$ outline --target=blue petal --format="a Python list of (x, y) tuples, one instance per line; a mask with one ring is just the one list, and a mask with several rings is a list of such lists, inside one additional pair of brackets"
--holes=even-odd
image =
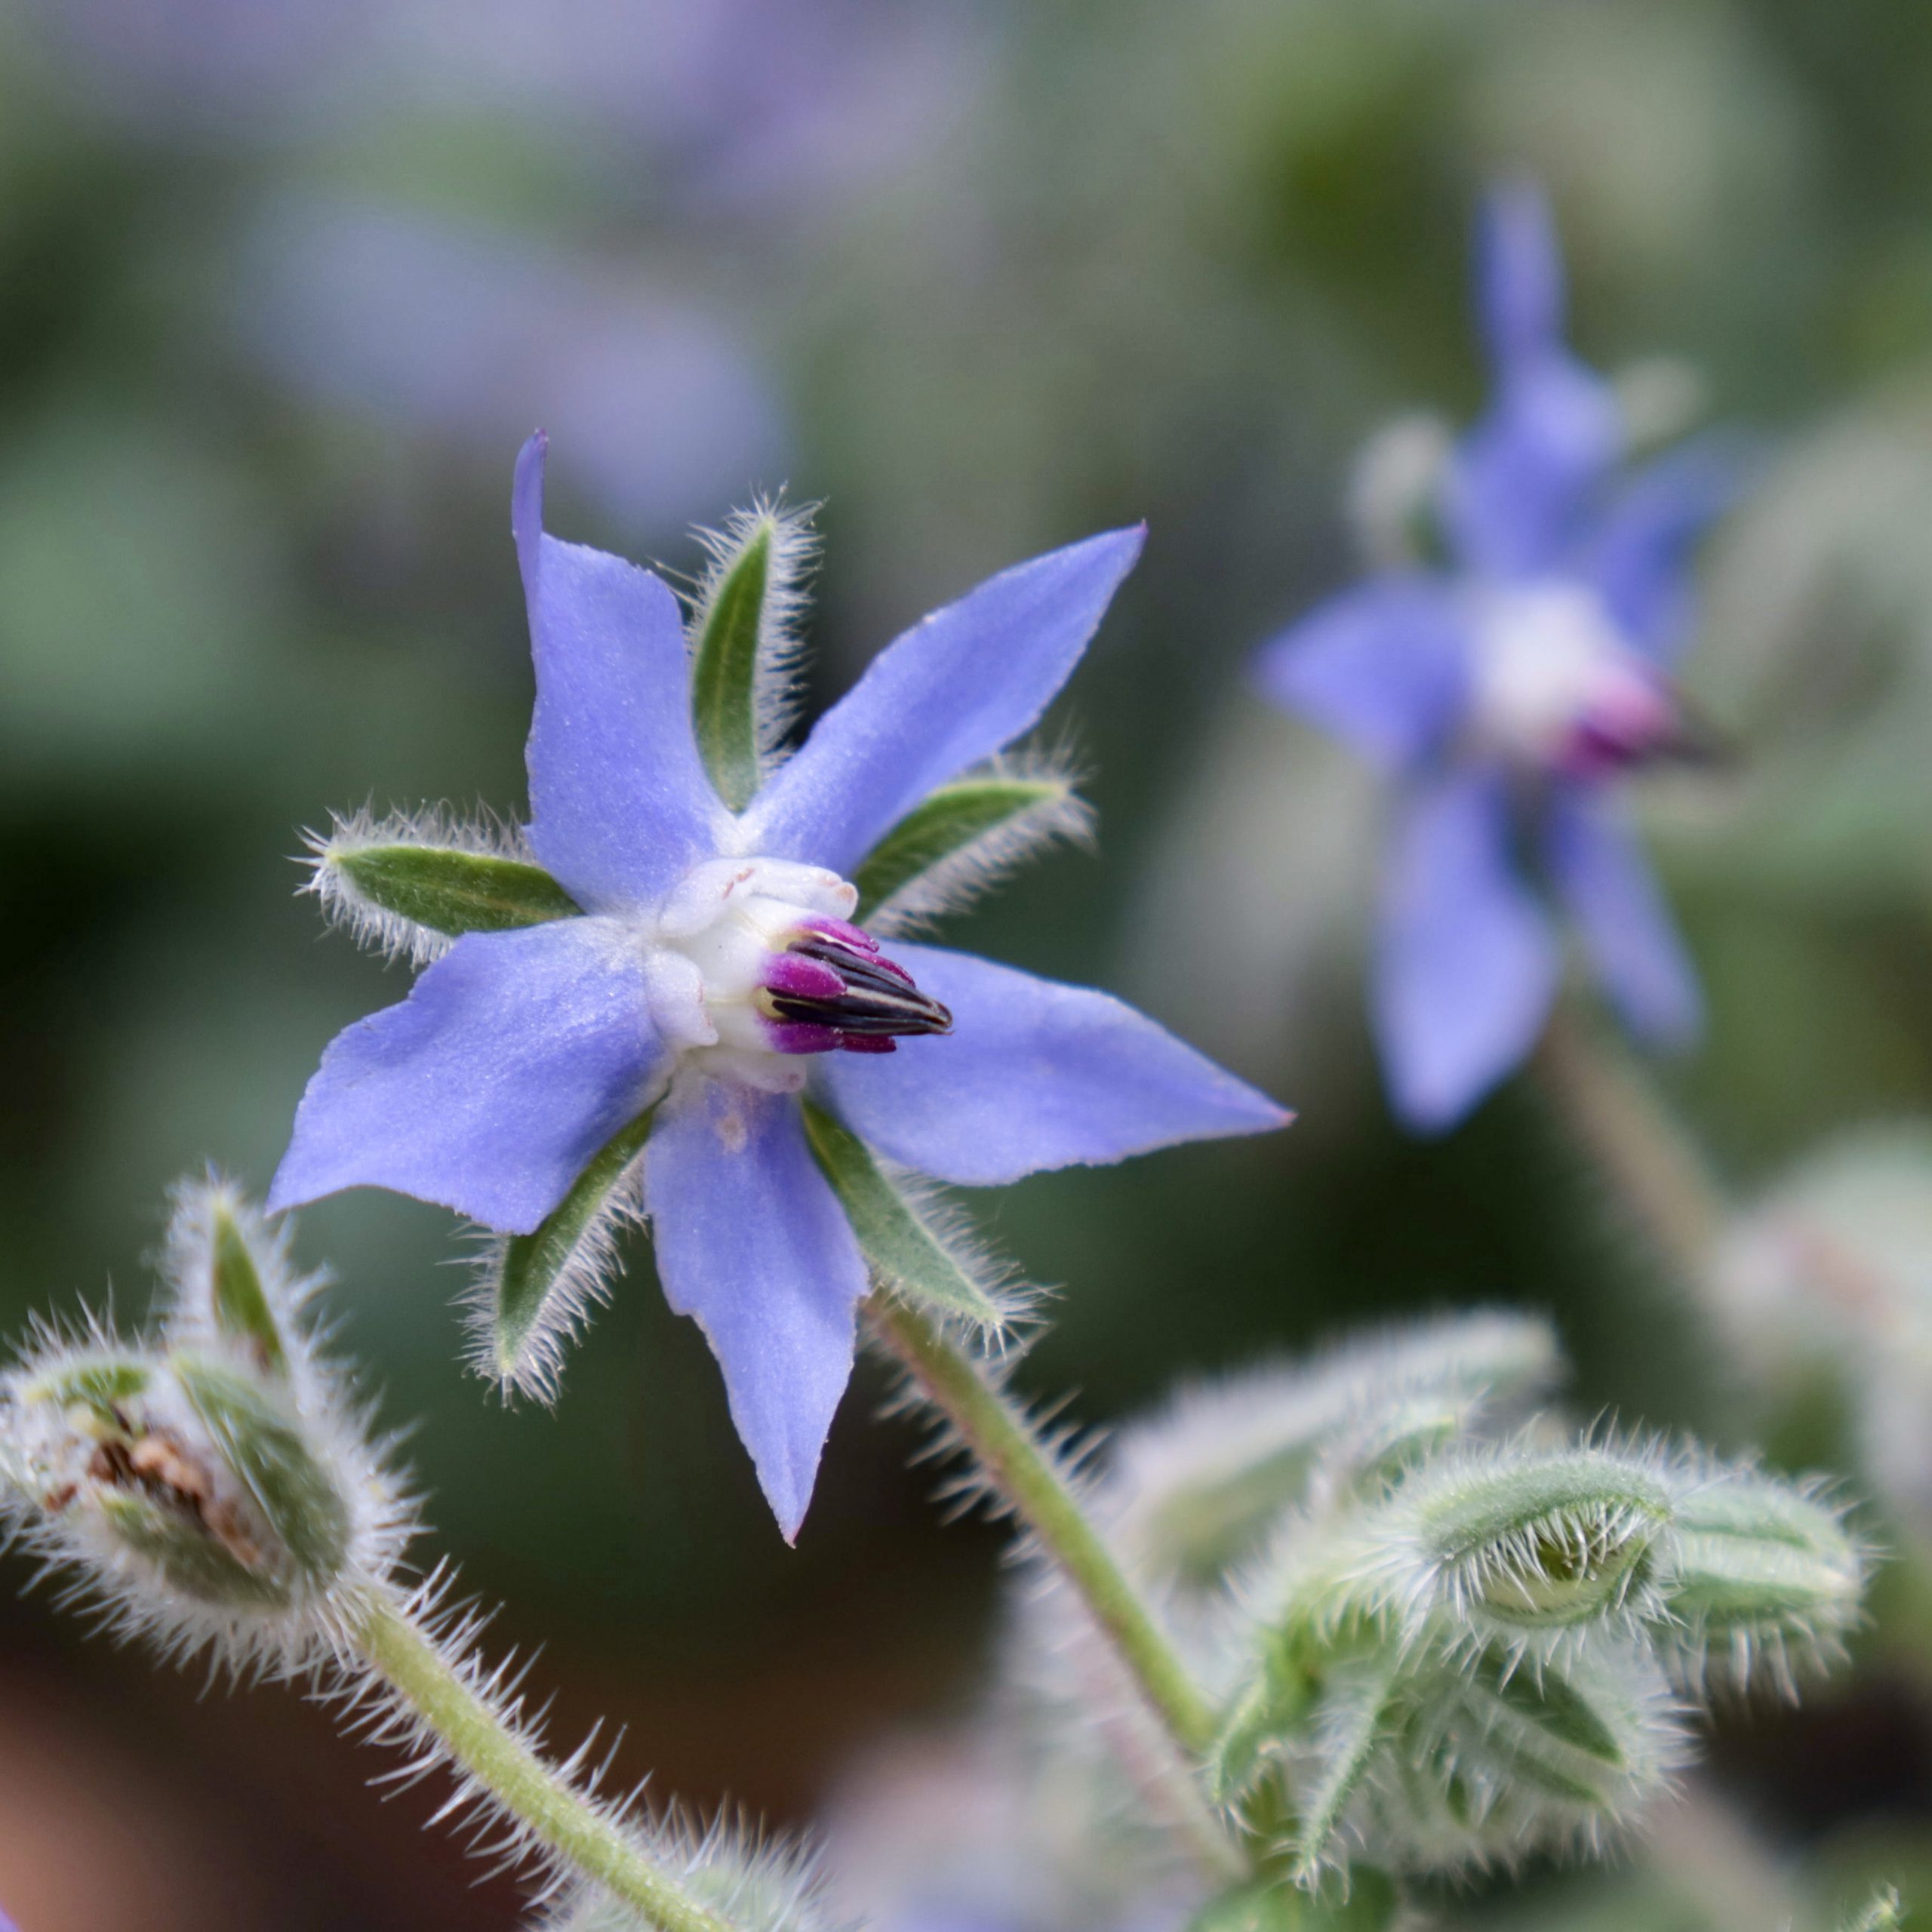
[(1518, 184), (1494, 192), (1486, 205), (1477, 237), (1479, 316), (1494, 367), (1495, 395), (1489, 410), (1457, 448), (1447, 480), (1444, 512), (1452, 540), (1466, 565), (1491, 574), (1521, 577), (1551, 568), (1573, 543), (1580, 521), (1623, 448), (1623, 426), (1611, 386), (1570, 354), (1561, 339), (1563, 303), (1561, 261), (1546, 198), (1534, 185)]
[(694, 734), (683, 624), (675, 598), (658, 577), (615, 556), (550, 537), (541, 529), (545, 439), (540, 432), (525, 445), (517, 465), (512, 520), (528, 604), (538, 692), (527, 750), (532, 814), (530, 838), (540, 860), (580, 903), (593, 910), (617, 910), (653, 903), (692, 865), (715, 854), (724, 814), (706, 774)]
[(1374, 1023), (1392, 1099), (1398, 1113), (1413, 1129), (1435, 1132), (1454, 1124), (1523, 1058), (1539, 1035), (1558, 980), (1560, 952), (1540, 906), (1511, 864), (1511, 804), (1506, 782), (1498, 772), (1462, 771), (1434, 783), (1409, 801), (1395, 842), (1384, 887), (1371, 1000)]
[(1711, 520), (1727, 509), (1743, 487), (1746, 469), (1741, 448), (1729, 440), (1710, 436), (1684, 445), (1649, 464), (1620, 489), (1606, 510), (1589, 547), (1585, 567), (1618, 624), (1634, 644), (1661, 663), (1674, 659), (1690, 630), (1690, 549)]
[(1521, 180), (1497, 185), (1486, 195), (1478, 221), (1475, 253), (1478, 315), (1492, 360), (1499, 374), (1562, 349), (1564, 296), (1563, 260), (1549, 195), (1538, 183)]
[(935, 787), (1004, 748), (1035, 724), (1077, 664), (1119, 583), (1138, 557), (1145, 531), (1136, 528), (1102, 534), (1012, 568), (922, 620), (880, 653), (851, 691), (822, 717), (798, 752), (773, 777), (747, 811), (743, 849), (851, 871), (881, 835)]
[(1285, 1125), (1291, 1116), (1263, 1095), (1209, 1061), (1140, 1013), (1103, 993), (1051, 981), (948, 949), (895, 943), (894, 957), (954, 1014), (952, 1035), (902, 1038), (892, 1056), (829, 1056), (821, 1071), (835, 1106), (854, 1131), (894, 1161), (963, 1186), (1007, 1184), (1031, 1173), (1078, 1164), (1107, 1164), (1175, 1143), (1270, 1130)]
[(1457, 553), (1469, 567), (1494, 576), (1521, 577), (1548, 571), (1561, 564), (1621, 450), (1624, 432), (1611, 386), (1578, 361), (1558, 352), (1506, 377), (1488, 412), (1457, 447), (1447, 479), (1444, 518)]
[(732, 1417), (786, 1541), (794, 1540), (807, 1509), (832, 1417), (849, 1380), (855, 1347), (855, 1306), (869, 1287), (867, 1271), (848, 1223), (806, 1146), (797, 1099), (694, 1075), (676, 1087), (648, 1143), (645, 1183), (660, 1280), (670, 1306), (700, 1322), (724, 1374)]
[(291, 1141), (269, 1191), (270, 1208), (285, 1209), (352, 1186), (378, 1186), (451, 1208), (500, 1232), (528, 1232), (555, 1206), (596, 1151), (647, 1103), (666, 1057), (650, 1019), (641, 954), (612, 921), (573, 918), (508, 933), (468, 934), (421, 975), (408, 999), (350, 1026), (331, 1043), (300, 1103)]
[(1264, 696), (1337, 736), (1384, 766), (1400, 767), (1415, 759), (1446, 737), (1461, 709), (1466, 690), (1466, 641), (1454, 600), (1440, 581), (1421, 576), (1392, 576), (1368, 583), (1327, 601), (1261, 649), (1255, 666), (1255, 681)]
[(1567, 789), (1552, 799), (1545, 846), (1552, 876), (1579, 928), (1596, 971), (1625, 1022), (1638, 1037), (1655, 1047), (1688, 1045), (1702, 1029), (1702, 1001), (1696, 976), (1644, 855), (1620, 808), (1601, 795)]

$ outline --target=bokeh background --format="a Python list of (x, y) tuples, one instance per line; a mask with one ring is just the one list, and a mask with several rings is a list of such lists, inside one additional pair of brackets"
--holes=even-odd
[[(7, 0), (0, 51), (0, 1320), (104, 1294), (137, 1314), (169, 1180), (210, 1158), (260, 1187), (324, 1041), (403, 987), (294, 897), (300, 829), (360, 801), (520, 804), (530, 675), (506, 515), (511, 460), (533, 425), (552, 432), (552, 521), (568, 534), (688, 572), (689, 535), (760, 488), (823, 502), (814, 688), (832, 695), (900, 626), (1011, 560), (1145, 515), (1152, 542), (1057, 720), (1092, 772), (1100, 853), (1057, 854), (971, 918), (975, 946), (1041, 971), (1117, 987), (1302, 1110), (1291, 1134), (1044, 1178), (980, 1203), (993, 1238), (1063, 1297), (1026, 1375), (1098, 1423), (1151, 1401), (1170, 1380), (1401, 1309), (1496, 1300), (1552, 1310), (1577, 1359), (1577, 1405), (1737, 1439), (1749, 1423), (1724, 1349), (1613, 1226), (1533, 1095), (1508, 1090), (1445, 1142), (1406, 1141), (1384, 1114), (1361, 1022), (1358, 976), (1377, 805), (1346, 760), (1245, 694), (1244, 654), (1354, 567), (1343, 501), (1355, 448), (1392, 413), (1420, 404), (1465, 417), (1481, 395), (1464, 296), (1471, 208), (1499, 171), (1540, 174), (1558, 199), (1585, 353), (1762, 435), (1765, 483), (1709, 546), (1695, 693), (1740, 752), (1724, 769), (1651, 788), (1655, 842), (1712, 995), (1710, 1039), (1669, 1081), (1731, 1177), (1747, 1185), (1835, 1127), (1932, 1106), (1932, 17), (1911, 0)], [(560, 1736), (605, 1715), (627, 1729), (619, 1771), (798, 1823), (855, 1787), (916, 1784), (915, 1734), (964, 1713), (996, 1625), (1000, 1536), (939, 1521), (906, 1425), (877, 1420), (882, 1379), (860, 1374), (796, 1553), (772, 1532), (697, 1335), (661, 1307), (645, 1246), (572, 1363), (557, 1412), (507, 1412), (457, 1364), (460, 1248), (441, 1211), (358, 1194), (305, 1216), (300, 1251), (340, 1275), (331, 1303), (412, 1442), (439, 1537), (555, 1692)], [(11, 1567), (0, 1596), (0, 1896), (28, 1932), (511, 1926), (519, 1894), (417, 1829), (436, 1795), (369, 1791), (377, 1763), (285, 1690), (214, 1691), (85, 1639)], [(1832, 1884), (1932, 1863), (1932, 1641), (1904, 1615), (1804, 1715), (1740, 1716), (1715, 1747), (1727, 1815)], [(1636, 1870), (1603, 1890), (1604, 1924), (1688, 1925)], [(1788, 1452), (1837, 1454), (1829, 1415)]]

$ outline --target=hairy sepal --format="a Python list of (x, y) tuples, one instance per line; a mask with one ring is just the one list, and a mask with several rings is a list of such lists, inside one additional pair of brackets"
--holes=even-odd
[(1512, 1866), (1536, 1852), (1601, 1851), (1638, 1822), (1645, 1807), (1666, 1790), (1690, 1751), (1683, 1711), (1642, 1647), (1605, 1638), (1574, 1654), (1564, 1664), (1534, 1663), (1501, 1647), (1411, 1669), (1388, 1754), (1367, 1788), (1363, 1831), (1367, 1855), (1399, 1870), (1452, 1872)]
[(1688, 1690), (1741, 1690), (1763, 1685), (1795, 1700), (1800, 1681), (1842, 1658), (1847, 1635), (1859, 1623), (1872, 1556), (1824, 1484), (1816, 1478), (1785, 1481), (1754, 1467), (1690, 1462), (1678, 1483), (1676, 1525), (1662, 1592), (1670, 1620), (1658, 1633), (1667, 1668)]
[(930, 1202), (919, 1201), (908, 1177), (890, 1172), (863, 1143), (831, 1114), (808, 1100), (803, 1108), (808, 1141), (820, 1170), (837, 1194), (873, 1274), (891, 1291), (942, 1318), (964, 1321), (989, 1337), (1001, 1334), (1015, 1316), (1016, 1301), (956, 1227), (949, 1227)]
[(509, 1395), (515, 1392), (550, 1402), (558, 1391), (565, 1352), (597, 1306), (606, 1301), (618, 1260), (618, 1239), (625, 1226), (643, 1225), (641, 1163), (657, 1109), (653, 1106), (619, 1131), (595, 1155), (561, 1203), (535, 1230), (527, 1235), (488, 1238), (467, 1295), (471, 1366)]
[(710, 558), (698, 589), (688, 630), (693, 655), (691, 685), (694, 728), (701, 755), (719, 798), (731, 811), (741, 813), (753, 798), (768, 761), (792, 721), (791, 673), (799, 648), (795, 627), (803, 606), (803, 584), (816, 552), (808, 512), (760, 503), (729, 518), (724, 531), (703, 534)]
[(465, 933), (503, 931), (579, 915), (582, 909), (534, 860), (519, 829), (491, 820), (463, 820), (441, 807), (377, 819), (366, 810), (347, 816), (334, 814), (328, 834), (309, 834), (310, 877), (304, 889), (318, 899), (329, 921), (346, 928), (358, 944), (420, 966), (435, 960)]
[(903, 931), (966, 905), (1046, 845), (1060, 839), (1084, 843), (1091, 836), (1092, 814), (1075, 792), (1075, 778), (1048, 759), (1005, 758), (939, 788), (892, 827), (861, 863), (854, 876), (860, 895), (855, 918), (881, 932)]

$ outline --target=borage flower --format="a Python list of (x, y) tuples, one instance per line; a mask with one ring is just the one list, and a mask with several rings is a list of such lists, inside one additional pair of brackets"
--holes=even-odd
[(703, 1326), (723, 1371), (734, 1419), (785, 1534), (795, 1535), (854, 1352), (855, 1310), (869, 1275), (991, 1327), (1002, 1309), (986, 1281), (897, 1181), (897, 1169), (969, 1186), (1284, 1123), (1280, 1109), (1118, 1001), (946, 949), (876, 938), (970, 889), (1041, 838), (1084, 823), (1066, 777), (998, 755), (1037, 721), (1076, 663), (1143, 541), (1139, 530), (1105, 534), (1011, 569), (920, 623), (884, 651), (789, 760), (775, 760), (805, 538), (796, 519), (766, 511), (737, 518), (715, 546), (688, 635), (678, 601), (651, 572), (542, 532), (543, 437), (520, 457), (512, 511), (537, 664), (528, 833), (426, 821), (341, 820), (317, 845), (313, 888), (361, 937), (429, 963), (408, 1000), (348, 1028), (329, 1048), (303, 1100), (270, 1203), (286, 1208), (353, 1185), (379, 1185), (452, 1208), (496, 1232), (481, 1302), (483, 1365), (506, 1383), (546, 1391), (565, 1340), (602, 1289), (619, 1222), (648, 1217), (667, 1300)]
[(1478, 236), (1478, 307), (1496, 382), (1491, 408), (1447, 457), (1432, 509), (1451, 561), (1446, 568), (1392, 568), (1318, 608), (1263, 649), (1256, 672), (1261, 691), (1396, 774), (1404, 793), (1382, 897), (1371, 1002), (1374, 1029), (1395, 1106), (1410, 1125), (1430, 1131), (1451, 1125), (1522, 1059), (1540, 1034), (1560, 976), (1561, 952), (1544, 898), (1567, 912), (1598, 977), (1632, 1032), (1649, 1044), (1681, 1045), (1697, 1034), (1701, 1004), (1692, 971), (1623, 811), (1617, 780), (1646, 762), (1697, 750), (1669, 673), (1688, 626), (1688, 549), (1734, 487), (1730, 455), (1713, 442), (1689, 443), (1633, 473), (1619, 474), (1629, 438), (1614, 389), (1571, 355), (1561, 339), (1562, 269), (1547, 202), (1535, 189), (1518, 186), (1492, 195)]

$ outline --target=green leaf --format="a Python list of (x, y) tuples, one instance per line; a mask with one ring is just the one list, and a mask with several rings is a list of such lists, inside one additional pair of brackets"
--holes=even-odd
[(863, 861), (854, 878), (860, 896), (854, 918), (862, 922), (881, 904), (941, 863), (1027, 813), (1067, 800), (1072, 788), (1063, 780), (989, 775), (964, 779), (938, 789), (890, 829)]
[(984, 1328), (998, 1328), (1004, 1319), (998, 1303), (961, 1266), (879, 1168), (864, 1144), (829, 1114), (807, 1101), (803, 1109), (808, 1140), (820, 1168), (839, 1197), (863, 1250), (875, 1273), (903, 1296), (940, 1314), (961, 1317)]
[(531, 1233), (512, 1237), (505, 1246), (489, 1329), (490, 1367), (504, 1383), (528, 1383), (534, 1358), (535, 1344), (543, 1333), (546, 1306), (555, 1291), (567, 1283), (574, 1265), (580, 1266), (598, 1241), (601, 1217), (628, 1168), (646, 1143), (655, 1115), (654, 1105), (621, 1129), (596, 1154), (557, 1208)]
[(697, 740), (710, 777), (723, 802), (733, 812), (742, 811), (752, 799), (759, 780), (756, 685), (772, 555), (774, 527), (769, 518), (758, 519), (736, 554), (724, 561), (709, 589), (692, 669), (692, 704)]
[(210, 1266), (212, 1313), (216, 1327), (224, 1334), (251, 1344), (264, 1369), (285, 1374), (288, 1364), (285, 1346), (257, 1263), (241, 1229), (224, 1204), (218, 1201), (214, 1206)]
[(398, 842), (325, 850), (321, 863), (336, 874), (348, 896), (378, 911), (447, 935), (509, 930), (577, 915), (582, 909), (548, 873), (534, 863), (457, 848)]

